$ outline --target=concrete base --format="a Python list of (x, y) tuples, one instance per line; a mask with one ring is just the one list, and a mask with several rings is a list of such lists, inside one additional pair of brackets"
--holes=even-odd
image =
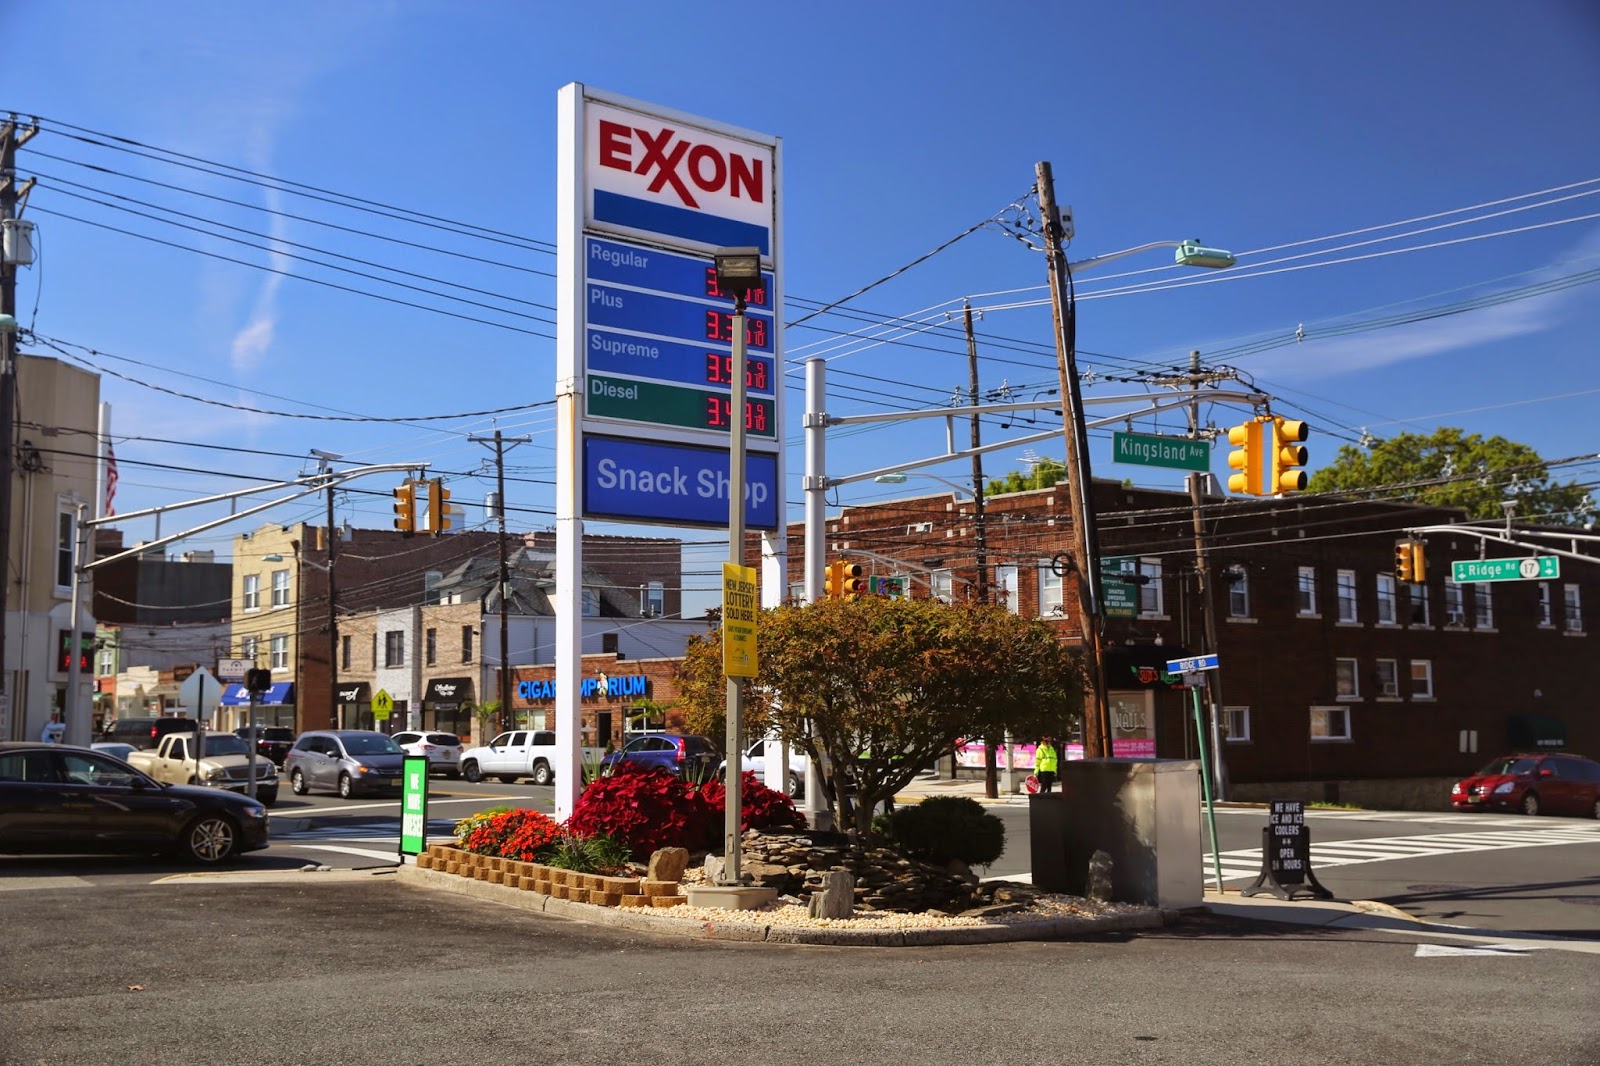
[(688, 906), (735, 910), (753, 910), (777, 899), (777, 889), (761, 886), (725, 885), (695, 885), (686, 887), (685, 892)]

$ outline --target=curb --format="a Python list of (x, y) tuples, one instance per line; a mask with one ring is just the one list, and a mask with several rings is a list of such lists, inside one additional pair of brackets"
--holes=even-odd
[(448, 892), (562, 918), (635, 931), (681, 936), (695, 939), (791, 945), (898, 947), (998, 943), (1015, 941), (1070, 938), (1162, 927), (1170, 916), (1155, 908), (1098, 918), (1056, 918), (1016, 924), (904, 930), (872, 930), (802, 927), (694, 919), (641, 913), (560, 899), (542, 894), (408, 865), (397, 869), (398, 884)]

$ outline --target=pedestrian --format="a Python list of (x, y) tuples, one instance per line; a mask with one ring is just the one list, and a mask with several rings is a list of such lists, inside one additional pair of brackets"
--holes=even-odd
[(1041, 794), (1046, 794), (1052, 791), (1058, 768), (1058, 754), (1052, 738), (1047, 736), (1041, 739), (1035, 750), (1035, 775), (1039, 782)]
[(66, 728), (61, 719), (61, 712), (53, 711), (49, 722), (43, 727), (40, 738), (42, 743), (49, 744), (59, 744), (63, 742)]

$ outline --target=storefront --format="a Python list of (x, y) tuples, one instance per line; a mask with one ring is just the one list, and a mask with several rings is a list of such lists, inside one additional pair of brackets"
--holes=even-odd
[[(1109, 716), (1111, 720), (1113, 757), (1123, 758), (1193, 757), (1191, 740), (1185, 726), (1183, 697), (1186, 693), (1182, 676), (1169, 673), (1165, 665), (1169, 660), (1188, 657), (1190, 653), (1180, 646), (1155, 644), (1111, 646), (1105, 649), (1104, 658)], [(1161, 700), (1160, 715), (1172, 728), (1158, 729), (1158, 693), (1174, 691), (1178, 698), (1166, 697)], [(1158, 736), (1167, 737), (1167, 743), (1158, 745)]]
[(371, 694), (368, 682), (351, 682), (340, 684), (335, 691), (335, 715), (334, 719), (337, 728), (354, 729), (371, 729), (373, 720), (370, 706)]
[[(291, 682), (274, 683), (267, 691), (260, 694), (255, 724), (259, 726), (282, 726), (291, 728), (295, 727), (295, 685)], [(225, 710), (226, 721), (218, 724), (220, 728), (232, 729), (249, 724), (251, 694), (243, 684), (229, 684), (224, 687), (220, 704)]]
[(473, 680), (469, 677), (432, 678), (425, 688), (422, 712), (422, 729), (433, 729), (462, 736), (470, 735), (474, 702)]

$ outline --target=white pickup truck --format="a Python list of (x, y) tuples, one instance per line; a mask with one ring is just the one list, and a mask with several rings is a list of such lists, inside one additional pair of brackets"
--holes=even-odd
[[(165, 735), (153, 750), (137, 750), (129, 753), (125, 762), (163, 783), (183, 785), (193, 784), (223, 788), (241, 794), (247, 794), (250, 774), (251, 748), (247, 740), (229, 733), (205, 734), (202, 757), (197, 762), (194, 747), (197, 735), (192, 732), (172, 732)], [(276, 802), (279, 785), (275, 766), (269, 758), (257, 754), (254, 760), (256, 777), (256, 799), (269, 808)]]
[[(471, 748), (460, 754), (461, 775), (469, 782), (476, 782), (488, 775), (508, 784), (529, 776), (535, 784), (547, 785), (553, 782), (559, 759), (554, 730), (513, 730), (498, 735), (487, 745)], [(596, 763), (604, 754), (601, 748), (583, 747), (581, 757), (585, 762)]]

